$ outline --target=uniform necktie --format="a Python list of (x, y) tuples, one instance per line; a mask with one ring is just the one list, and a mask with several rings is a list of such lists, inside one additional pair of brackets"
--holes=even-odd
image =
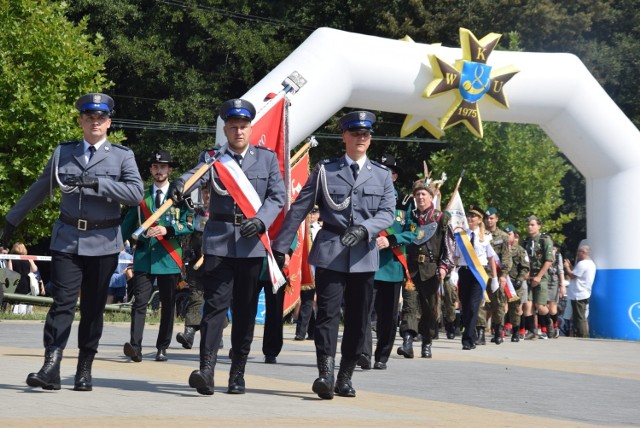
[(470, 237), (471, 246), (474, 247), (475, 235), (473, 231), (472, 230)]
[(162, 204), (162, 198), (163, 194), (162, 190), (158, 189), (156, 192), (155, 201), (155, 205), (157, 210)]
[(354, 180), (356, 180), (358, 175), (359, 169), (359, 165), (355, 162), (353, 162), (350, 166)]
[(236, 161), (238, 164), (238, 165), (242, 166), (242, 163), (243, 159), (242, 155), (238, 154), (234, 154), (233, 156)]
[(93, 146), (91, 146), (87, 149), (89, 150), (88, 161), (90, 161), (94, 155), (96, 151), (96, 148)]

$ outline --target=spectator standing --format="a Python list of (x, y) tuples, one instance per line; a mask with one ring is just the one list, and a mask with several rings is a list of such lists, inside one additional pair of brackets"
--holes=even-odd
[(118, 303), (124, 302), (126, 295), (127, 283), (133, 276), (132, 264), (133, 260), (133, 256), (126, 251), (126, 247), (124, 247), (120, 253), (117, 267), (110, 280), (107, 300), (107, 304)]
[(589, 245), (584, 245), (579, 247), (577, 255), (577, 264), (573, 269), (569, 261), (565, 258), (564, 265), (565, 274), (570, 278), (570, 284), (568, 290), (568, 297), (571, 301), (574, 325), (577, 331), (577, 337), (589, 337), (588, 310), (589, 301), (596, 274), (596, 266), (591, 258)]

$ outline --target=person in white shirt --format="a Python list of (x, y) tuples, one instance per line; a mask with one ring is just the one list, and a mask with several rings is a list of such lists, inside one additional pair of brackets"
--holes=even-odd
[(573, 318), (574, 324), (577, 330), (577, 337), (589, 337), (589, 328), (587, 314), (590, 296), (596, 273), (596, 266), (590, 256), (590, 247), (586, 245), (578, 247), (577, 262), (576, 266), (572, 269), (569, 260), (565, 259), (564, 264), (565, 275), (570, 278), (570, 284), (567, 291), (567, 295), (572, 305)]
[[(479, 307), (483, 299), (483, 288), (468, 265), (459, 246), (457, 246), (455, 256), (459, 277), (458, 281), (459, 295), (461, 306), (462, 323), (464, 327), (462, 338), (463, 351), (474, 349), (477, 336), (475, 327), (477, 320)], [(498, 282), (496, 268), (493, 262), (493, 251), (489, 240), (485, 234), (483, 224), (484, 211), (473, 204), (466, 213), (469, 228), (465, 231), (468, 237), (479, 261), (483, 268), (489, 266), (491, 274), (490, 281), (495, 290), (498, 286)]]

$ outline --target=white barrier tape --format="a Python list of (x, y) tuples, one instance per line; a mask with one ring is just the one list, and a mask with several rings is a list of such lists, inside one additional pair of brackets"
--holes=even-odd
[[(26, 255), (4, 254), (0, 254), (0, 259), (15, 260), (23, 260), (46, 261), (51, 261), (51, 256), (46, 256)], [(134, 260), (126, 259), (119, 259), (117, 263), (127, 263), (132, 264)]]

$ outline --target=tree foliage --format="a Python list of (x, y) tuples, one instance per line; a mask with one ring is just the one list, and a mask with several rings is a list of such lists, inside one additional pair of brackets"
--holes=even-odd
[[(40, 174), (54, 148), (59, 142), (81, 136), (75, 117), (77, 113), (73, 106), (77, 97), (83, 93), (107, 87), (108, 82), (102, 73), (104, 69), (103, 60), (96, 52), (101, 40), (87, 33), (84, 20), (73, 25), (65, 16), (67, 6), (63, 3), (53, 4), (38, 0), (0, 1), (0, 130), (0, 209), (4, 214), (19, 199)], [(29, 239), (36, 239), (49, 235), (51, 223), (57, 214), (57, 209), (46, 202), (38, 211), (27, 218)]]

